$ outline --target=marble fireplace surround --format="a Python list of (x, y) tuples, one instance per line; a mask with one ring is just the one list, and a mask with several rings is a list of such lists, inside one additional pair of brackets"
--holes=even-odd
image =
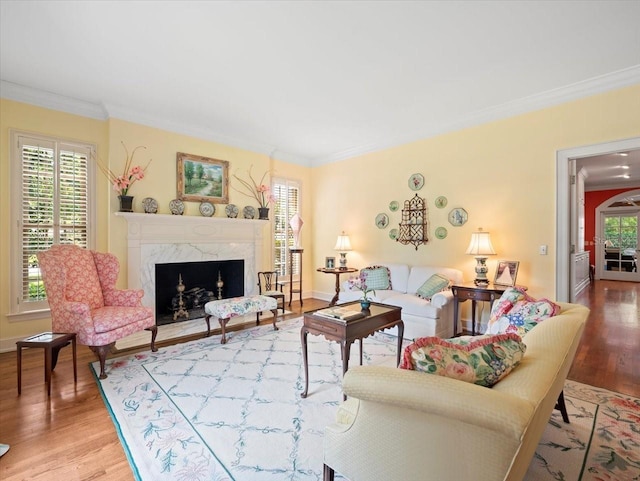
[(145, 293), (141, 303), (155, 310), (155, 264), (244, 259), (244, 283), (245, 295), (257, 294), (257, 272), (262, 265), (263, 234), (264, 228), (268, 221), (264, 220), (169, 215), (165, 214), (147, 214), (116, 212), (115, 216), (123, 218), (127, 221), (128, 259), (128, 288), (142, 288)]

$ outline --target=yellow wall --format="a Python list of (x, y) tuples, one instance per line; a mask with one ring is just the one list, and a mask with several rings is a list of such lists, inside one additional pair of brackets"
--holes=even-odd
[[(240, 186), (231, 176), (234, 172), (246, 180), (250, 166), (257, 182), (264, 172), (271, 169), (274, 175), (298, 180), (305, 188), (301, 202), (303, 219), (311, 219), (311, 206), (310, 169), (272, 159), (265, 155), (116, 119), (98, 121), (2, 99), (0, 128), (2, 132), (0, 229), (2, 228), (0, 258), (0, 352), (15, 347), (15, 341), (32, 334), (51, 329), (50, 318), (27, 320), (8, 317), (10, 308), (9, 295), (9, 255), (11, 226), (9, 220), (9, 129), (16, 129), (93, 143), (97, 145), (99, 160), (115, 173), (122, 173), (126, 156), (121, 141), (130, 151), (139, 145), (147, 146), (136, 153), (133, 164), (145, 165), (149, 159), (153, 159), (143, 179), (132, 186), (128, 194), (135, 196), (134, 211), (142, 212), (141, 200), (148, 196), (157, 199), (160, 213), (169, 213), (169, 202), (177, 196), (176, 177), (176, 152), (182, 152), (229, 161), (231, 186)], [(121, 269), (118, 285), (126, 288), (127, 270), (127, 240), (126, 221), (113, 215), (118, 209), (117, 195), (112, 189), (106, 177), (98, 171), (96, 180), (98, 192), (97, 249), (114, 253), (120, 259)], [(267, 225), (264, 233), (266, 240), (263, 251), (264, 269), (272, 265), (272, 235)], [(235, 203), (241, 208), (246, 205), (258, 206), (256, 201), (230, 188), (230, 203)], [(186, 202), (185, 215), (200, 215), (197, 202)], [(310, 249), (311, 241), (308, 228), (302, 237), (303, 247)], [(225, 217), (224, 205), (217, 205), (216, 217)], [(311, 265), (307, 264), (303, 276), (311, 280)]]
[[(532, 296), (555, 296), (556, 154), (557, 150), (640, 136), (640, 84), (534, 112), (314, 168), (301, 167), (241, 149), (115, 119), (98, 121), (2, 99), (0, 105), (0, 298), (0, 351), (13, 347), (15, 340), (50, 328), (50, 319), (19, 321), (9, 318), (9, 244), (11, 228), (9, 221), (9, 128), (96, 143), (100, 159), (108, 159), (114, 172), (121, 172), (125, 158), (121, 140), (131, 149), (142, 144), (148, 148), (135, 154), (138, 162), (153, 158), (145, 178), (132, 187), (136, 211), (142, 211), (140, 201), (150, 195), (158, 200), (161, 212), (167, 213), (169, 201), (176, 197), (176, 151), (230, 161), (231, 171), (244, 174), (251, 165), (256, 176), (272, 167), (275, 175), (299, 180), (304, 188), (302, 202), (305, 293), (331, 298), (336, 278), (315, 272), (327, 256), (339, 257), (333, 249), (337, 237), (343, 229), (350, 235), (354, 250), (348, 254), (348, 265), (362, 267), (377, 261), (458, 267), (469, 281), (474, 277), (475, 259), (464, 254), (472, 232), (480, 226), (490, 232), (498, 255), (489, 260), (489, 277), (493, 276), (497, 259), (520, 260), (518, 283), (527, 285)], [(416, 249), (390, 240), (387, 232), (399, 222), (401, 212), (391, 213), (388, 208), (389, 201), (403, 202), (414, 195), (406, 183), (412, 173), (423, 173), (426, 184), (418, 193), (428, 200), (431, 242)], [(122, 263), (119, 286), (126, 286), (126, 222), (114, 215), (118, 202), (105, 177), (98, 174), (98, 249), (114, 252)], [(452, 227), (446, 217), (453, 206), (466, 208), (470, 219), (463, 227)], [(392, 225), (382, 231), (373, 224), (376, 214), (388, 212)], [(230, 202), (242, 206), (256, 203), (231, 189)], [(444, 210), (433, 207), (434, 199), (442, 194), (450, 201)], [(433, 238), (437, 226), (445, 226), (450, 234), (443, 241)], [(188, 203), (186, 215), (199, 215), (197, 203)], [(549, 255), (539, 256), (538, 246), (548, 244)], [(267, 267), (271, 260), (271, 244), (263, 255)], [(223, 210), (219, 209), (215, 216), (224, 216)]]
[[(314, 169), (314, 242), (313, 265), (323, 265), (325, 256), (336, 256), (333, 247), (341, 230), (348, 232), (354, 250), (347, 255), (348, 265), (359, 268), (381, 261), (422, 265), (442, 265), (461, 269), (468, 281), (475, 279), (475, 258), (464, 254), (472, 233), (480, 227), (490, 232), (497, 255), (488, 259), (489, 277), (493, 279), (497, 259), (521, 261), (517, 282), (526, 285), (533, 296), (555, 296), (556, 221), (556, 154), (557, 150), (640, 136), (640, 84), (545, 109), (372, 153)], [(390, 213), (389, 201), (395, 200), (401, 203), (415, 195), (406, 182), (412, 173), (422, 173), (426, 183), (418, 193), (427, 200), (430, 220), (429, 243), (418, 248), (402, 245), (388, 238), (389, 229), (398, 226), (401, 212)], [(469, 221), (462, 227), (452, 227), (446, 217), (453, 207), (463, 207), (469, 214)], [(316, 292), (331, 293), (333, 278), (316, 272), (314, 282)], [(381, 231), (373, 224), (378, 212), (390, 215), (390, 227)], [(448, 205), (443, 209), (434, 208), (434, 199), (441, 195), (447, 197)], [(435, 239), (434, 232), (439, 225), (447, 228), (448, 236), (443, 240)], [(540, 256), (537, 249), (543, 244), (549, 245), (548, 255)]]
[[(51, 329), (50, 319), (20, 320), (8, 317), (10, 309), (10, 241), (14, 226), (10, 226), (10, 180), (11, 174), (9, 154), (10, 129), (37, 133), (95, 144), (100, 155), (108, 155), (108, 126), (105, 122), (37, 107), (0, 98), (0, 137), (1, 141), (0, 156), (0, 325), (0, 350), (4, 350), (14, 344), (21, 337), (42, 331)], [(98, 183), (97, 192), (98, 215), (97, 222), (97, 249), (105, 249), (107, 236), (106, 224), (108, 215), (103, 207), (108, 191), (106, 184)]]

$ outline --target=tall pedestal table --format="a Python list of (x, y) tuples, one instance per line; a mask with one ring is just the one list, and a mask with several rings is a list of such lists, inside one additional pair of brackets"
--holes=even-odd
[[(298, 293), (299, 297), (300, 305), (303, 306), (302, 295), (302, 258), (303, 248), (290, 248), (289, 251), (289, 277), (290, 297), (288, 305), (290, 308), (293, 298), (293, 294)], [(294, 261), (294, 256), (297, 256), (299, 264), (300, 271), (299, 272), (299, 277), (297, 281), (293, 281)], [(294, 288), (294, 282), (298, 284), (298, 288)]]

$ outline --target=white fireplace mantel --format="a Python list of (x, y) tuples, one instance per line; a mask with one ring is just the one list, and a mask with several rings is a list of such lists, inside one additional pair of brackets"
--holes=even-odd
[(147, 214), (116, 212), (115, 216), (124, 218), (128, 225), (128, 288), (142, 288), (145, 292), (142, 302), (147, 306), (155, 308), (155, 264), (242, 259), (245, 266), (244, 284), (246, 295), (256, 294), (256, 274), (258, 267), (262, 266), (263, 232), (268, 221), (264, 220), (192, 216), (182, 216), (163, 214)]

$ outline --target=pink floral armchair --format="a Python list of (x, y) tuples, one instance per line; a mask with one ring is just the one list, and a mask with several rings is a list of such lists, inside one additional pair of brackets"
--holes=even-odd
[(113, 254), (96, 252), (73, 245), (57, 245), (38, 254), (39, 263), (51, 311), (53, 332), (77, 333), (78, 342), (88, 346), (97, 356), (100, 362), (100, 379), (105, 379), (105, 360), (117, 340), (143, 329), (151, 330), (151, 351), (156, 352), (155, 341), (157, 330), (152, 309), (141, 305), (143, 290), (120, 290), (115, 287), (119, 271), (119, 262)]

